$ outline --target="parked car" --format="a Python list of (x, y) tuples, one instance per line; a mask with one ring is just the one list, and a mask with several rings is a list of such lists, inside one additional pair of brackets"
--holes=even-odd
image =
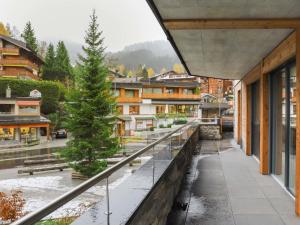
[(66, 129), (60, 129), (56, 131), (55, 136), (57, 138), (67, 138), (67, 133)]

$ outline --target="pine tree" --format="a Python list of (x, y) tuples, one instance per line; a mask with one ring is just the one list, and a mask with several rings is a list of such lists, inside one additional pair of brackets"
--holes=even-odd
[(56, 55), (55, 58), (56, 72), (59, 80), (63, 82), (65, 82), (68, 80), (72, 79), (72, 69), (68, 52), (63, 41), (59, 41), (57, 45)]
[(77, 78), (79, 80), (77, 88), (71, 92), (67, 98), (66, 108), (70, 116), (67, 121), (67, 128), (72, 134), (72, 138), (68, 143), (63, 155), (69, 161), (71, 166), (77, 171), (86, 176), (92, 176), (104, 170), (107, 166), (107, 162), (102, 159), (113, 155), (118, 149), (118, 144), (117, 139), (113, 137), (113, 129), (115, 122), (115, 117), (111, 116), (111, 112), (115, 112), (115, 100), (111, 92), (111, 83), (106, 79), (108, 75), (108, 70), (104, 63), (104, 51), (102, 34), (97, 23), (97, 17), (93, 11), (90, 24), (85, 37), (84, 56), (80, 56), (80, 60)]
[(42, 75), (43, 79), (48, 80), (57, 80), (55, 68), (55, 52), (53, 44), (50, 43), (47, 49), (46, 55), (45, 58), (45, 62), (42, 68)]
[(27, 45), (33, 52), (37, 53), (38, 47), (37, 40), (35, 36), (34, 29), (33, 29), (30, 21), (26, 23), (23, 33), (22, 32), (21, 36), (24, 40)]

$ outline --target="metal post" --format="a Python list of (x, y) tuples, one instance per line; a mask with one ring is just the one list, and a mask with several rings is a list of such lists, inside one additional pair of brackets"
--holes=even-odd
[(172, 136), (170, 136), (170, 141), (169, 145), (170, 153), (170, 159), (172, 159)]
[(152, 151), (153, 151), (152, 155), (153, 153), (152, 163), (152, 167), (153, 171), (151, 172), (153, 172), (152, 177), (152, 181), (154, 186), (154, 182), (155, 168), (155, 157), (154, 152), (155, 148), (153, 145)]
[(107, 176), (106, 181), (106, 191), (107, 207), (107, 211), (105, 213), (107, 216), (107, 225), (110, 225), (110, 216), (112, 213), (110, 210), (109, 194), (109, 181)]

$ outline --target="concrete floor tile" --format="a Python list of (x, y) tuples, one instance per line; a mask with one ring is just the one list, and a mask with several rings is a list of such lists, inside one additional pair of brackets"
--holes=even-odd
[(282, 220), (284, 221), (285, 225), (300, 225), (300, 218), (295, 215), (281, 215)]
[(197, 214), (202, 214), (203, 216), (222, 215), (232, 215), (231, 207), (230, 204), (229, 200), (225, 197), (218, 197), (220, 198), (212, 197), (196, 197), (192, 196), (191, 199), (188, 211), (188, 213)]
[(277, 214), (273, 207), (272, 206), (267, 199), (261, 198), (230, 198), (231, 202), (232, 209), (234, 214)]
[(278, 215), (256, 215), (250, 214), (252, 215), (246, 214), (236, 214), (238, 215), (234, 215), (235, 224), (238, 225), (285, 225), (282, 220)]
[(228, 186), (229, 194), (229, 196), (232, 198), (264, 198), (265, 196), (263, 192), (264, 191), (261, 191), (257, 185), (245, 186), (241, 184), (237, 185), (231, 186)]
[(271, 198), (279, 198), (286, 199), (290, 198), (290, 197), (286, 191), (277, 183), (278, 184), (273, 185), (269, 185), (261, 186), (262, 191), (263, 191), (266, 196), (266, 197)]
[(269, 200), (271, 203), (273, 207), (277, 212), (278, 214), (283, 215), (294, 215), (295, 201), (290, 198), (291, 199), (285, 198), (269, 198)]
[(208, 217), (209, 216), (204, 217), (200, 216), (197, 214), (188, 214), (187, 217), (185, 225), (235, 225), (233, 217), (230, 215), (219, 215)]

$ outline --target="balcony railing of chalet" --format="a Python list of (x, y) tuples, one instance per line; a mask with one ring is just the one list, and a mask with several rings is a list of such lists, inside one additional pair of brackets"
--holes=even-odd
[(140, 103), (142, 101), (141, 98), (137, 97), (117, 97), (117, 102), (120, 103)]
[(169, 160), (172, 160), (176, 155), (176, 150), (174, 153), (173, 150), (183, 147), (185, 143), (188, 142), (195, 129), (195, 120), (194, 120), (172, 131), (165, 135), (161, 138), (144, 147), (133, 154), (127, 157), (121, 161), (95, 176), (82, 183), (73, 189), (44, 206), (34, 212), (30, 213), (26, 215), (11, 225), (29, 225), (34, 224), (45, 218), (49, 218), (49, 215), (53, 212), (66, 204), (75, 198), (100, 182), (105, 180), (106, 194), (106, 198), (104, 203), (103, 214), (99, 216), (104, 220), (106, 224), (114, 224), (111, 220), (111, 216), (115, 214), (121, 208), (112, 208), (109, 195), (111, 195), (109, 187), (109, 177), (114, 173), (122, 168), (126, 166), (138, 157), (142, 156), (143, 154), (147, 153), (151, 156), (152, 155), (151, 165), (152, 175), (149, 179), (149, 182), (153, 188), (157, 179), (157, 171), (159, 167), (158, 163), (156, 157), (159, 151), (165, 151), (165, 155), (169, 155)]
[(38, 70), (39, 69), (37, 65), (33, 63), (29, 60), (25, 59), (0, 59), (0, 65), (3, 66), (26, 67), (32, 69)]
[(0, 70), (0, 76), (15, 77), (23, 77), (25, 76), (30, 77), (34, 79), (39, 79), (39, 77), (38, 76), (33, 74), (33, 73), (28, 71), (24, 71), (20, 72), (16, 70), (7, 72), (8, 71)]
[(192, 94), (182, 94), (176, 93), (170, 94), (172, 93), (148, 93), (143, 93), (142, 96), (142, 98), (157, 99), (183, 99), (196, 100), (200, 100), (200, 95)]
[(7, 55), (19, 55), (19, 49), (15, 48), (0, 48), (0, 54)]

